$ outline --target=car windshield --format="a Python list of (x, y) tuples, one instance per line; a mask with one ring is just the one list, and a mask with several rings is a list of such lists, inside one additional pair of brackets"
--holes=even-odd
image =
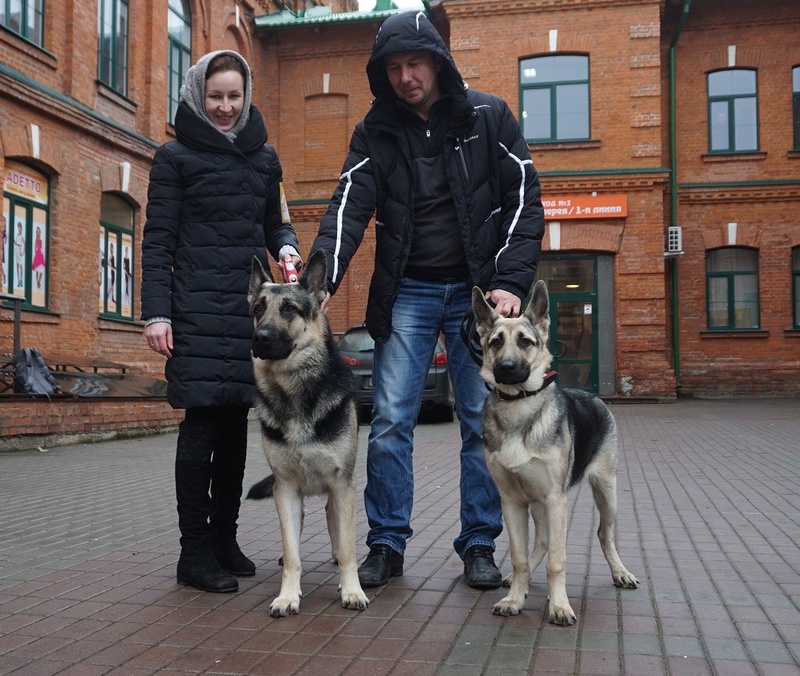
[(374, 350), (375, 342), (366, 330), (357, 330), (348, 332), (341, 337), (339, 344), (340, 350), (351, 352), (369, 352)]

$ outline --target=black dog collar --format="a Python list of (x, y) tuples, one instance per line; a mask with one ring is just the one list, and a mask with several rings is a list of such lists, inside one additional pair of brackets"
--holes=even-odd
[(539, 393), (549, 385), (554, 382), (557, 376), (557, 371), (549, 371), (544, 377), (542, 386), (534, 391), (527, 391), (523, 390), (514, 395), (508, 395), (496, 389), (497, 394), (500, 399), (504, 401), (514, 401), (536, 395)]

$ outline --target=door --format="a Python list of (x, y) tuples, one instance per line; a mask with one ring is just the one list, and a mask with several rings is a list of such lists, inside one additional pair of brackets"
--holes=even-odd
[(559, 386), (582, 389), (594, 393), (598, 392), (598, 376), (596, 262), (595, 257), (542, 257), (537, 273), (537, 278), (544, 279), (548, 287), (550, 298), (550, 349), (553, 355), (552, 369), (558, 373)]
[(563, 294), (558, 293), (550, 295), (550, 314), (551, 318), (550, 337), (550, 344), (554, 357), (552, 368), (558, 372), (558, 382), (561, 387), (578, 388), (594, 393), (598, 392), (596, 355), (596, 320), (595, 303), (589, 294)]

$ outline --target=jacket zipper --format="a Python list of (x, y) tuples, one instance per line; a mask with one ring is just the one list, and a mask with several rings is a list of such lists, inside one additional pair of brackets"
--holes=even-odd
[(460, 149), (461, 145), (461, 139), (457, 139), (456, 143), (454, 147), (455, 152), (458, 154), (464, 174), (465, 178), (468, 184), (470, 179), (469, 174), (463, 153)]

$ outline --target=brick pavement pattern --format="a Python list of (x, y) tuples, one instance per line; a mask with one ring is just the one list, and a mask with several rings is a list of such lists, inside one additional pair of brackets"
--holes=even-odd
[[(579, 618), (575, 627), (553, 627), (546, 622), (546, 584), (543, 564), (534, 574), (523, 614), (505, 619), (490, 612), (503, 591), (473, 591), (462, 582), (462, 565), (450, 545), (458, 530), (458, 424), (419, 425), (416, 436), (414, 537), (407, 548), (405, 574), (380, 590), (368, 590), (372, 605), (363, 613), (341, 609), (336, 591), (337, 572), (330, 559), (322, 499), (307, 500), (302, 546), (304, 598), (299, 616), (271, 619), (268, 606), (280, 588), (279, 530), (273, 502), (244, 502), (240, 520), (240, 544), (259, 567), (255, 578), (241, 578), (237, 594), (207, 594), (175, 583), (178, 537), (173, 482), (175, 434), (0, 454), (0, 674), (310, 674), (518, 675), (523, 674), (640, 674), (799, 675), (800, 666), (800, 400), (763, 399), (612, 405), (620, 430), (618, 547), (624, 563), (642, 582), (638, 590), (616, 590), (596, 539), (597, 517), (587, 485), (572, 492), (568, 546), (568, 593)], [(256, 426), (252, 424), (245, 488), (268, 473)], [(357, 518), (359, 560), (364, 557), (367, 526), (359, 499)], [(496, 558), (505, 574), (510, 571), (505, 533), (498, 541)], [(363, 488), (366, 428), (361, 427), (358, 481)]]

